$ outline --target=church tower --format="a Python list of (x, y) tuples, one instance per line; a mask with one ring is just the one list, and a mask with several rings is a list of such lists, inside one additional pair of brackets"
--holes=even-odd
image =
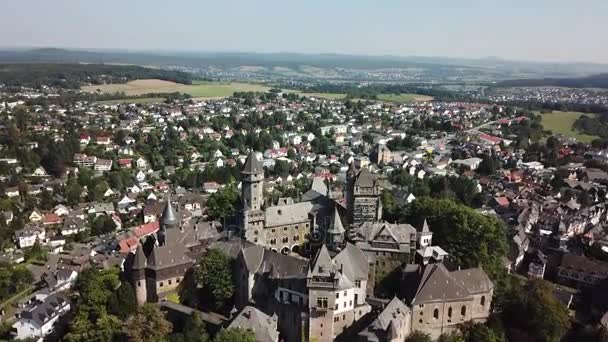
[(257, 231), (264, 228), (264, 212), (262, 209), (264, 198), (263, 188), (264, 184), (264, 171), (263, 166), (257, 158), (255, 151), (252, 150), (247, 158), (241, 174), (242, 184), (242, 228), (244, 236), (246, 240), (257, 243), (258, 236), (264, 236)]
[(353, 220), (354, 206), (354, 184), (356, 179), (357, 171), (354, 162), (352, 160), (346, 173), (346, 194), (345, 194), (347, 210), (347, 217), (348, 223), (352, 224)]
[(427, 222), (425, 218), (421, 232), (418, 235), (417, 242), (418, 244), (418, 248), (422, 249), (429, 246), (432, 246), (432, 237), (433, 233), (431, 232), (427, 223)]
[(141, 244), (138, 244), (133, 263), (131, 270), (132, 283), (135, 290), (136, 297), (138, 306), (141, 306), (145, 304), (147, 300), (146, 273), (145, 273), (147, 265), (146, 257), (143, 250)]
[(177, 214), (171, 203), (171, 197), (169, 193), (166, 202), (165, 207), (162, 214), (160, 222), (160, 227), (157, 236), (158, 245), (163, 247), (166, 243), (167, 235), (167, 229), (172, 229), (176, 228), (179, 224), (179, 219)]

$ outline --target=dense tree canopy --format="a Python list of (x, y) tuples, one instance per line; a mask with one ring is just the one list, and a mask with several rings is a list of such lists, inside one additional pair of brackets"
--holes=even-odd
[(201, 289), (201, 294), (203, 298), (202, 302), (212, 304), (216, 309), (225, 306), (233, 296), (235, 289), (235, 285), (233, 277), (232, 268), (233, 260), (220, 251), (212, 248), (198, 263), (195, 268), (195, 281), (198, 288)]
[(255, 342), (255, 334), (251, 331), (240, 328), (232, 328), (230, 329), (224, 329), (219, 332), (215, 337), (214, 342)]
[(448, 199), (435, 199), (426, 197), (417, 199), (406, 208), (406, 222), (417, 223), (420, 227), (425, 218), (433, 232), (433, 243), (442, 247), (450, 254), (450, 260), (464, 268), (482, 266), (492, 277), (503, 271), (502, 258), (506, 255), (507, 249), (506, 231), (503, 223), (496, 217), (481, 214), (470, 208)]
[(157, 304), (148, 303), (138, 309), (137, 313), (132, 316), (128, 319), (124, 328), (125, 335), (133, 342), (158, 342), (167, 341), (173, 327), (171, 323), (165, 319), (164, 314)]

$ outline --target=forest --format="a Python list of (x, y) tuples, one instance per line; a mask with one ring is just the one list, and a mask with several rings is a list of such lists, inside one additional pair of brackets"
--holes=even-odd
[(148, 68), (132, 65), (81, 64), (43, 63), (14, 63), (14, 64), (0, 64), (0, 83), (10, 87), (23, 87), (39, 88), (43, 86), (49, 86), (67, 89), (77, 89), (84, 84), (90, 84), (125, 83), (137, 79), (158, 79), (185, 84), (192, 84), (192, 78), (190, 74), (178, 71)]

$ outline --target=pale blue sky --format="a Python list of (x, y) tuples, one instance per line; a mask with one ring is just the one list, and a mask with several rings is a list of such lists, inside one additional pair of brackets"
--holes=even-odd
[(335, 53), (379, 55), (473, 57), (499, 56), (504, 58), (527, 60), (608, 62), (608, 0), (323, 0), (214, 0), (8, 0), (3, 2), (0, 14), (0, 47), (26, 46), (177, 50), (206, 51)]

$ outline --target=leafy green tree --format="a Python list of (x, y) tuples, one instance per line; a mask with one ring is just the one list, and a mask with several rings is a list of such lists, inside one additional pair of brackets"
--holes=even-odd
[(101, 215), (93, 219), (91, 223), (92, 231), (93, 235), (99, 236), (102, 235), (113, 232), (116, 228), (116, 225), (112, 219), (107, 215)]
[(507, 247), (506, 232), (503, 224), (497, 217), (481, 214), (470, 208), (448, 199), (436, 199), (425, 197), (417, 199), (408, 206), (405, 213), (405, 222), (412, 222), (422, 225), (422, 220), (426, 219), (433, 233), (433, 243), (443, 247), (450, 255), (450, 260), (463, 268), (482, 266), (494, 279), (505, 272), (502, 263), (502, 258), (507, 254)]
[(93, 268), (89, 268), (80, 273), (75, 285), (75, 289), (79, 294), (78, 300), (76, 301), (74, 309), (74, 316), (64, 339), (69, 342), (104, 341), (114, 341), (122, 335), (122, 323), (119, 318), (107, 312), (107, 303), (120, 283), (118, 274), (119, 270), (115, 268), (107, 270), (98, 270)]
[(235, 287), (232, 270), (233, 262), (229, 257), (219, 250), (211, 249), (197, 264), (194, 272), (196, 285), (201, 289), (204, 298), (203, 303), (210, 302), (215, 308), (219, 308), (227, 304), (234, 294)]
[(255, 334), (251, 331), (240, 328), (233, 328), (229, 329), (223, 329), (215, 336), (214, 342), (255, 342)]
[(225, 187), (217, 192), (211, 195), (207, 203), (207, 213), (210, 219), (223, 219), (229, 217), (234, 214), (238, 206), (240, 198), (237, 189), (232, 185), (230, 185)]
[(109, 299), (108, 304), (108, 311), (122, 319), (126, 318), (135, 312), (137, 308), (137, 303), (134, 290), (132, 285), (126, 281), (122, 281), (120, 287), (113, 293)]
[(157, 304), (148, 303), (138, 309), (137, 313), (132, 316), (128, 319), (124, 328), (124, 334), (129, 337), (129, 341), (138, 342), (144, 342), (151, 341), (156, 342), (167, 341), (168, 337), (172, 330), (172, 324), (167, 320)]
[(491, 329), (488, 325), (480, 323), (469, 323), (471, 324), (466, 324), (461, 327), (461, 331), (465, 342), (505, 342), (504, 337), (500, 334)]
[(553, 289), (551, 285), (545, 281), (539, 279), (530, 281), (523, 286), (519, 285), (513, 287), (506, 298), (506, 302), (503, 306), (501, 316), (509, 340), (520, 340), (524, 339), (536, 341), (556, 342), (560, 340), (568, 330), (570, 326), (570, 322), (567, 309), (553, 294)]
[(172, 334), (170, 338), (171, 342), (206, 342), (210, 341), (209, 335), (208, 335), (205, 324), (202, 319), (199, 313), (195, 311), (192, 316), (189, 316), (185, 323), (183, 330), (181, 333)]
[(431, 342), (433, 341), (430, 336), (430, 335), (424, 333), (420, 331), (413, 331), (405, 340), (405, 342)]
[(496, 170), (496, 163), (494, 159), (491, 155), (485, 155), (482, 157), (482, 161), (479, 166), (477, 170), (480, 174), (486, 175), (490, 175), (494, 173)]

